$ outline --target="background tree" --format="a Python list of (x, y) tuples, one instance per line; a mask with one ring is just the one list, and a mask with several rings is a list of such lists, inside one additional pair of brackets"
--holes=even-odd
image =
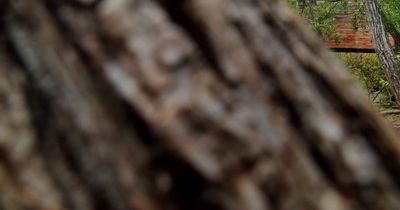
[(367, 17), (369, 28), (371, 32), (373, 38), (375, 50), (378, 55), (383, 68), (383, 70), (389, 82), (392, 93), (395, 98), (398, 105), (400, 105), (400, 65), (398, 60), (397, 60), (394, 52), (391, 48), (383, 22), (381, 11), (379, 6), (376, 0), (364, 0), (365, 9)]
[(111, 209), (115, 210), (200, 209), (250, 209), (347, 210), (367, 209), (397, 210), (400, 206), (400, 144), (393, 130), (380, 118), (340, 64), (335, 61), (323, 45), (280, 0), (201, 0), (171, 1), (104, 0), (100, 1), (44, 0), (1, 0), (0, 45), (0, 208), (7, 210)]

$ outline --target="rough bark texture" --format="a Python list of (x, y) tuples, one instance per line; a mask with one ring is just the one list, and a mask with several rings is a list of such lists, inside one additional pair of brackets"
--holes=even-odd
[(388, 80), (391, 91), (396, 100), (397, 103), (400, 107), (400, 65), (396, 57), (394, 52), (391, 48), (383, 22), (382, 16), (381, 16), (378, 5), (376, 0), (363, 0), (366, 10), (368, 25), (371, 32), (374, 44), (375, 50), (377, 53), (385, 75)]
[(398, 210), (400, 206), (400, 144), (393, 130), (378, 115), (341, 65), (336, 62), (318, 39), (287, 7), (277, 0), (71, 0), (1, 0), (0, 53), (0, 210), (59, 210), (63, 209), (100, 210), (106, 209), (121, 210), (201, 209), (264, 210), (272, 209), (293, 210), (354, 210), (363, 209)]

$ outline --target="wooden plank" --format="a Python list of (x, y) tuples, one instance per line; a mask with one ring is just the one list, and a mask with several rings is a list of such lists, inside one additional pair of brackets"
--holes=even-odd
[[(325, 41), (326, 45), (333, 50), (339, 52), (358, 52), (373, 53), (375, 52), (371, 35), (368, 31), (368, 29), (360, 28), (356, 29), (352, 27), (351, 22), (351, 16), (343, 16), (338, 18), (336, 24), (337, 30), (339, 37), (338, 41), (333, 40), (329, 40)], [(395, 43), (392, 37), (389, 36), (391, 46), (395, 49)]]

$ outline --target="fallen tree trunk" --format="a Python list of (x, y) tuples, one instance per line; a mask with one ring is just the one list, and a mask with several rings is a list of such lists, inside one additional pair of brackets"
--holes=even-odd
[(287, 7), (277, 0), (196, 0), (174, 1), (104, 0), (100, 1), (66, 0), (1, 0), (0, 64), (0, 208), (7, 210), (37, 209), (48, 210), (75, 209), (151, 210), (164, 209), (235, 209), (239, 210), (294, 209), (347, 210), (367, 209), (397, 210), (400, 206), (400, 144), (393, 130), (377, 113), (341, 65), (336, 62), (322, 44)]

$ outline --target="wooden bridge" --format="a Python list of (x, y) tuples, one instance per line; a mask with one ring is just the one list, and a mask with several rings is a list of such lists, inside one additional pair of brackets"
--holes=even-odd
[[(375, 52), (372, 39), (371, 33), (364, 27), (356, 29), (352, 26), (351, 21), (351, 17), (346, 15), (337, 17), (336, 24), (337, 30), (339, 37), (338, 41), (329, 40), (324, 42), (328, 47), (337, 52), (350, 52), (369, 53), (373, 53)], [(389, 36), (391, 46), (394, 48), (395, 44), (394, 40)]]

